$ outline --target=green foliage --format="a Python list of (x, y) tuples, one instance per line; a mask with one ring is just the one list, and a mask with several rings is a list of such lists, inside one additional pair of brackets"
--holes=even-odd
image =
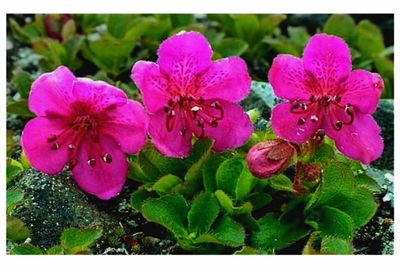
[(347, 240), (341, 238), (333, 237), (325, 237), (322, 239), (321, 246), (321, 253), (326, 254), (337, 254), (341, 255), (350, 254), (354, 251), (351, 242)]
[(41, 249), (37, 247), (30, 244), (23, 244), (15, 246), (11, 250), (11, 254), (14, 255), (40, 255), (44, 254), (44, 251)]
[(30, 233), (28, 227), (19, 219), (15, 217), (7, 215), (7, 228), (6, 232), (7, 236), (7, 239), (12, 241), (19, 242), (23, 241), (29, 237)]
[(97, 229), (80, 229), (72, 227), (65, 230), (64, 231), (61, 236), (61, 245), (67, 254), (80, 254), (84, 253), (88, 251), (88, 247), (98, 239), (102, 236), (102, 231)]
[(273, 176), (270, 180), (270, 186), (274, 189), (279, 191), (296, 192), (293, 187), (293, 184), (291, 180), (286, 176), (282, 174), (278, 174), (280, 175)]
[(189, 231), (190, 233), (201, 234), (209, 231), (210, 227), (217, 217), (220, 211), (220, 209), (217, 200), (213, 194), (205, 192), (201, 194), (194, 199), (190, 211), (189, 209), (188, 217)]

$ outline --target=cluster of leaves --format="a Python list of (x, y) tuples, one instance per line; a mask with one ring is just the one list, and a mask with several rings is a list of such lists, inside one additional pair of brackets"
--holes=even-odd
[[(323, 143), (311, 157), (303, 157), (301, 165), (324, 171), (321, 176), (315, 177), (303, 172), (300, 179), (302, 192), (298, 190), (294, 177), (281, 173), (266, 181), (255, 177), (249, 171), (245, 160), (248, 144), (235, 151), (218, 154), (211, 152), (212, 140), (202, 139), (195, 142), (192, 154), (186, 159), (173, 159), (162, 156), (150, 145), (138, 155), (130, 159), (130, 178), (143, 184), (131, 195), (131, 206), (142, 213), (146, 219), (164, 226), (175, 238), (181, 248), (187, 251), (199, 253), (273, 254), (299, 243), (304, 247), (304, 253), (349, 254), (353, 253), (352, 240), (356, 229), (366, 224), (374, 216), (377, 206), (373, 194), (381, 190), (379, 186), (371, 177), (366, 175), (363, 168), (358, 162), (350, 161), (335, 151), (329, 141)], [(265, 137), (272, 134), (258, 132), (257, 137)]]

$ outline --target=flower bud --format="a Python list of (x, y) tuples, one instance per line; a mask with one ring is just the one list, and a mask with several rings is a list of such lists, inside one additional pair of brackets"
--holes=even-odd
[(253, 175), (263, 178), (267, 178), (280, 172), (286, 168), (289, 164), (295, 152), (295, 148), (289, 143), (283, 140), (276, 139), (258, 143), (250, 149), (247, 155), (247, 162), (250, 170)]

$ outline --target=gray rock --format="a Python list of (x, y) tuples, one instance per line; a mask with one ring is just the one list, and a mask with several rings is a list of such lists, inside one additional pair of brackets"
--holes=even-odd
[(381, 134), (384, 140), (384, 151), (382, 156), (377, 160), (372, 163), (373, 166), (379, 169), (383, 169), (392, 170), (394, 169), (394, 107), (393, 100), (389, 99), (381, 99), (379, 105), (377, 109), (373, 116), (380, 126), (381, 128)]
[(13, 211), (13, 215), (24, 221), (31, 231), (31, 243), (35, 245), (47, 248), (60, 243), (60, 237), (64, 229), (70, 227), (89, 228), (94, 227), (103, 229), (103, 239), (112, 233), (114, 227), (118, 225), (110, 216), (98, 210), (94, 205), (89, 202), (89, 198), (77, 187), (69, 175), (69, 172), (64, 172), (57, 176), (52, 176), (43, 174), (32, 169), (28, 169), (18, 176), (12, 188), (18, 188), (24, 192), (24, 199), (20, 205)]

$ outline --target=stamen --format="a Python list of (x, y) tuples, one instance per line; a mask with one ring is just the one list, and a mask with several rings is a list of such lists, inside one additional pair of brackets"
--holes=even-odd
[(72, 151), (73, 150), (75, 149), (75, 145), (73, 144), (69, 144), (68, 146), (68, 150)]
[(102, 158), (105, 163), (110, 163), (112, 162), (112, 158), (111, 154), (107, 153), (105, 153)]
[(57, 138), (58, 137), (54, 134), (52, 135), (51, 135), (47, 138), (47, 142), (49, 143), (54, 142)]
[(341, 121), (336, 121), (335, 125), (335, 129), (338, 130), (340, 130), (342, 128), (343, 124), (343, 122)]
[(197, 112), (201, 110), (202, 109), (198, 106), (193, 106), (191, 109), (192, 112)]
[(217, 127), (218, 126), (218, 122), (217, 119), (213, 118), (210, 122), (211, 127)]
[(174, 102), (172, 99), (169, 99), (167, 103), (169, 107), (170, 106), (173, 106)]
[(58, 150), (60, 147), (61, 146), (57, 143), (53, 143), (55, 144), (52, 144), (51, 149), (54, 150)]
[(96, 164), (96, 160), (93, 158), (92, 158), (87, 161), (87, 162), (90, 167), (94, 167)]
[(334, 96), (333, 100), (337, 103), (339, 103), (341, 100), (341, 96), (335, 95), (337, 96)]
[(351, 115), (355, 114), (354, 113), (354, 109), (351, 105), (347, 104), (345, 107), (345, 110), (346, 114)]
[(182, 136), (184, 136), (185, 135), (187, 130), (185, 129), (187, 128), (182, 128), (179, 130), (179, 134)]
[(302, 103), (301, 106), (302, 110), (306, 111), (307, 109), (308, 108), (306, 103)]
[(310, 102), (315, 102), (316, 101), (316, 97), (313, 95), (311, 95), (309, 99)]
[(212, 106), (210, 107), (218, 108), (216, 109), (221, 108), (221, 105), (219, 101), (214, 101), (210, 104)]
[(169, 112), (170, 108), (169, 106), (164, 106), (163, 109), (164, 112)]
[(313, 123), (319, 122), (317, 121), (319, 120), (317, 116), (318, 115), (312, 115), (310, 118)]
[(304, 119), (306, 118), (300, 117), (298, 120), (297, 124), (300, 125), (301, 125), (305, 124), (306, 120)]
[(198, 101), (200, 104), (204, 104), (205, 101), (203, 97), (200, 97), (198, 100)]

